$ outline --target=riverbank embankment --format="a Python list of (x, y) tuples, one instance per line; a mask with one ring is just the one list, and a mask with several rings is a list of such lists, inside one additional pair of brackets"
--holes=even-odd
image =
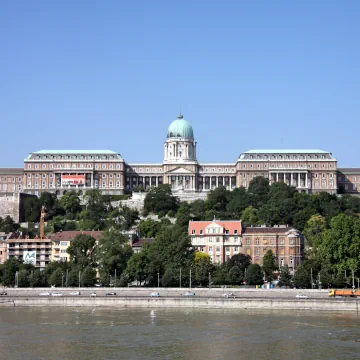
[[(182, 295), (189, 289), (169, 288), (95, 288), (91, 289), (87, 288), (64, 288), (38, 289), (5, 289), (7, 295), (0, 298), (0, 306), (29, 307), (94, 307), (131, 308), (186, 308), (219, 309), (253, 309), (294, 310), (339, 311), (347, 311), (358, 314), (360, 300), (353, 298), (327, 298), (328, 290), (317, 290), (271, 289), (207, 289), (201, 288), (193, 289), (197, 295), (193, 297), (186, 297)], [(63, 296), (56, 297), (50, 296), (40, 296), (40, 293), (47, 292), (60, 292)], [(228, 298), (221, 296), (226, 292), (232, 292), (236, 298)], [(307, 295), (308, 299), (297, 299), (296, 295), (301, 293)], [(149, 297), (152, 291), (160, 292), (160, 297)], [(105, 296), (109, 291), (115, 292), (117, 296)], [(75, 291), (80, 291), (80, 296), (70, 295)], [(96, 297), (89, 297), (92, 292), (96, 292)]]

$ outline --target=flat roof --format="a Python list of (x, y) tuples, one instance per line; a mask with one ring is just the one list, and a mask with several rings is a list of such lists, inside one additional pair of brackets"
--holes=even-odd
[(38, 151), (33, 152), (30, 154), (113, 154), (119, 154), (111, 150), (40, 150)]
[(244, 152), (244, 154), (283, 154), (290, 153), (299, 154), (297, 153), (304, 154), (329, 154), (330, 152), (318, 149), (256, 149), (252, 150), (249, 150)]

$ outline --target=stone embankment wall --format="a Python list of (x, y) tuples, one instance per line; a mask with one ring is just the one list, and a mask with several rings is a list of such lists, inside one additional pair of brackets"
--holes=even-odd
[[(96, 287), (92, 288), (18, 288), (16, 289), (12, 288), (0, 289), (6, 291), (9, 296), (39, 296), (40, 293), (45, 292), (60, 292), (65, 296), (74, 291), (80, 291), (82, 296), (89, 296), (93, 291), (99, 296), (105, 296), (106, 293), (110, 291), (116, 292), (117, 296), (122, 297), (148, 297), (150, 293), (155, 291), (160, 293), (161, 297), (181, 297), (185, 292), (191, 290), (188, 288), (150, 288), (138, 287), (116, 288), (109, 288)], [(317, 298), (328, 299), (328, 289), (309, 289), (305, 290), (287, 289), (266, 289), (244, 288), (192, 288), (191, 291), (195, 291), (196, 297), (220, 297), (225, 293), (233, 292), (238, 298), (280, 298), (295, 299), (296, 294), (305, 294), (310, 298)]]
[[(6, 291), (8, 295), (0, 298), (0, 306), (15, 306), (79, 307), (150, 308), (180, 308), (223, 309), (262, 309), (285, 310), (347, 311), (358, 314), (360, 300), (356, 298), (346, 299), (328, 298), (328, 289), (319, 290), (269, 289), (228, 289), (214, 288), (210, 289), (202, 288), (190, 289), (196, 292), (196, 297), (183, 297), (184, 292), (190, 290), (185, 288), (61, 288), (52, 288), (48, 289), (40, 288), (21, 288), (17, 289), (0, 289)], [(39, 296), (40, 292), (61, 292), (63, 297), (47, 297)], [(221, 296), (226, 292), (233, 292), (237, 298), (225, 298)], [(154, 291), (159, 292), (161, 297), (152, 299), (149, 295)], [(309, 299), (296, 299), (296, 295), (301, 293), (307, 295)], [(80, 291), (82, 296), (70, 296), (72, 291)], [(115, 291), (118, 296), (104, 296), (109, 291)], [(96, 298), (89, 297), (91, 292), (96, 292)]]
[(189, 308), (212, 309), (240, 309), (297, 310), (336, 311), (349, 311), (358, 314), (359, 308), (359, 301), (354, 299), (350, 300), (328, 299), (285, 299), (244, 298), (240, 299), (210, 298), (204, 298), (196, 297), (192, 298), (176, 297), (161, 298), (127, 297), (95, 297), (97, 298), (83, 297), (9, 297), (0, 299), (0, 306), (31, 307), (35, 306), (50, 307), (102, 307), (125, 308)]

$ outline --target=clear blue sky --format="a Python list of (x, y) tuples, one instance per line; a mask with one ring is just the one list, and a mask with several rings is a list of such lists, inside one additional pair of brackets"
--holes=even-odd
[(193, 126), (198, 146), (198, 160), (205, 162), (235, 162), (241, 152), (255, 148), (318, 148), (330, 151), (337, 157), (339, 167), (360, 166), (360, 71), (360, 1), (354, 1), (146, 1), (25, 1), (1, 0), (0, 5), (0, 123), (1, 132), (0, 167), (21, 166), (29, 152), (44, 149), (110, 149), (120, 152), (127, 162), (161, 162), (163, 158), (163, 143), (168, 125), (179, 113), (180, 104), (184, 116)]

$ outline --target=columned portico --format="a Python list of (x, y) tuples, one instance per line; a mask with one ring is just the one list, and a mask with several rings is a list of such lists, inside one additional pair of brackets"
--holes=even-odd
[(293, 186), (300, 190), (305, 190), (307, 191), (309, 187), (308, 182), (308, 171), (304, 170), (292, 171), (288, 171), (284, 170), (282, 171), (270, 171), (270, 182), (275, 181), (277, 182), (282, 181), (291, 186)]

